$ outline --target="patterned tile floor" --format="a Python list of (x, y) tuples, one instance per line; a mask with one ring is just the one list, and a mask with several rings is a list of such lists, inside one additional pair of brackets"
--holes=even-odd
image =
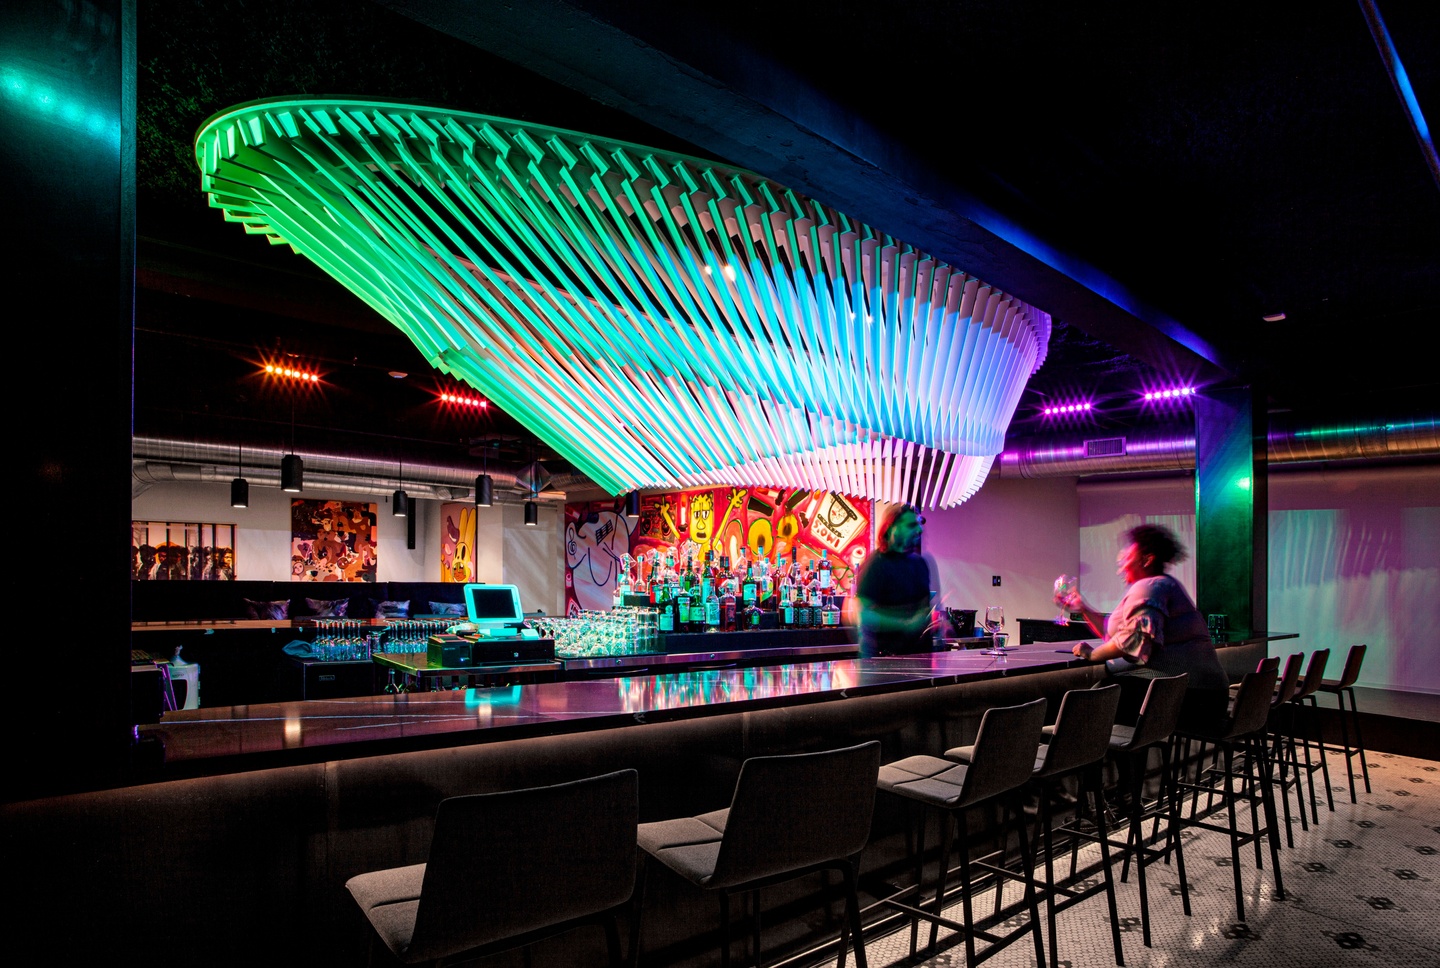
[[(1344, 777), (1333, 772), (1335, 812), (1327, 811), (1321, 792), (1320, 823), (1305, 831), (1293, 820), (1294, 849), (1280, 848), (1286, 899), (1275, 900), (1267, 853), (1264, 876), (1255, 871), (1251, 850), (1241, 852), (1247, 922), (1237, 923), (1228, 841), (1224, 835), (1191, 828), (1187, 831), (1186, 860), (1193, 915), (1183, 915), (1174, 868), (1157, 862), (1148, 868), (1153, 948), (1142, 947), (1136, 879), (1117, 885), (1125, 964), (1131, 968), (1209, 965), (1278, 966), (1384, 966), (1388, 968), (1437, 968), (1440, 964), (1440, 762), (1374, 752), (1368, 755), (1373, 793), (1366, 793), (1357, 778), (1359, 804), (1351, 804)], [(1076, 968), (1114, 964), (1103, 893), (1058, 915), (1059, 965)], [(940, 968), (965, 965), (964, 945), (943, 930), (938, 954), (908, 959), (908, 930), (867, 940), (867, 956), (872, 967), (901, 965)], [(985, 963), (999, 967), (1034, 965), (1033, 943), (1023, 938)], [(958, 901), (946, 915), (962, 920)]]

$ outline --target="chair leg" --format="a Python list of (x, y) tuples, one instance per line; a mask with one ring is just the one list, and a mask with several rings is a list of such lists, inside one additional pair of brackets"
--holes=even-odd
[(1346, 705), (1344, 695), (1344, 689), (1336, 692), (1338, 707), (1338, 717), (1341, 733), (1342, 751), (1343, 751), (1352, 804), (1358, 803), (1358, 800), (1351, 761), (1353, 755), (1349, 737), (1349, 728), (1346, 718)]
[[(1162, 747), (1162, 767), (1169, 789), (1168, 793), (1167, 840), (1165, 857), (1167, 862), (1172, 848), (1175, 855), (1177, 872), (1181, 891), (1183, 912), (1187, 917), (1192, 914), (1183, 853), (1183, 839), (1181, 835), (1179, 812), (1179, 780), (1175, 765), (1171, 761), (1169, 748)], [(1166, 796), (1162, 783), (1162, 797)]]
[[(972, 901), (972, 883), (970, 869), (968, 841), (968, 825), (963, 811), (959, 811), (956, 816), (957, 834), (964, 846), (960, 853), (960, 867), (963, 921), (967, 929), (965, 933), (966, 957), (966, 965), (972, 968), (977, 964), (973, 930), (974, 920), (974, 913)], [(1043, 965), (1043, 959), (1037, 963), (1037, 968)]]
[(619, 968), (624, 963), (621, 948), (618, 920), (613, 910), (604, 917), (604, 927), (606, 935), (607, 947), (610, 963), (615, 968)]
[(1023, 804), (1017, 799), (1014, 804), (1021, 869), (1024, 874), (1024, 894), (1030, 913), (1030, 920), (1034, 943), (1037, 968), (1046, 964), (1043, 943), (1041, 938), (1039, 914), (1034, 877), (1034, 862), (1025, 829)]
[(629, 948), (629, 965), (633, 968), (638, 968), (641, 954), (641, 924), (649, 863), (648, 855), (642, 855), (639, 868), (634, 896)]
[(1288, 790), (1287, 773), (1288, 762), (1284, 755), (1283, 746), (1284, 740), (1278, 729), (1274, 736), (1274, 762), (1275, 768), (1278, 772), (1278, 782), (1285, 821), (1285, 829), (1287, 845), (1290, 849), (1294, 849), (1293, 835), (1291, 824)]
[(1243, 886), (1241, 880), (1237, 819), (1235, 807), (1235, 796), (1233, 786), (1233, 752), (1228, 744), (1223, 744), (1224, 776), (1224, 788), (1223, 795), (1228, 813), (1230, 842), (1233, 878), (1236, 898), (1237, 920), (1244, 921), (1243, 902)]
[(1356, 741), (1356, 747), (1362, 766), (1362, 773), (1364, 781), (1365, 791), (1368, 793), (1372, 792), (1367, 763), (1364, 743), (1361, 730), (1361, 723), (1354, 688), (1350, 687), (1345, 691), (1349, 693), (1351, 714), (1354, 722)]
[[(1083, 772), (1081, 777), (1082, 793), (1088, 775), (1096, 807), (1096, 822), (1102, 858), (1102, 864), (1116, 965), (1124, 966), (1123, 952), (1119, 928), (1119, 921), (1114, 882), (1108, 830), (1104, 814), (1103, 785), (1100, 764), (1096, 765), (1089, 770)], [(1055, 957), (1055, 943), (1052, 936), (1052, 961)]]
[(1055, 898), (1057, 891), (1053, 866), (1053, 847), (1052, 820), (1050, 806), (1050, 789), (1044, 784), (1040, 784), (1038, 792), (1038, 806), (1037, 815), (1039, 839), (1043, 841), (1045, 881), (1045, 897), (1047, 932), (1050, 948), (1050, 968), (1058, 968)]
[(753, 963), (756, 968), (762, 968), (761, 925), (760, 891), (756, 889), (750, 892), (752, 931), (751, 939), (753, 954)]
[[(1133, 850), (1136, 863), (1137, 884), (1141, 912), (1143, 945), (1147, 947), (1152, 947), (1144, 851), (1142, 790), (1143, 786), (1143, 770), (1133, 769), (1132, 788), (1132, 798), (1130, 808), (1130, 820), (1124, 857), (1122, 863), (1122, 883), (1127, 879)], [(1144, 755), (1144, 751), (1131, 755), (1133, 759)], [(1165, 795), (1162, 789), (1162, 802)]]
[(858, 865), (851, 863), (842, 869), (847, 896), (847, 916), (848, 931), (842, 931), (837, 968), (845, 968), (845, 957), (848, 946), (846, 934), (853, 938), (857, 968), (868, 968), (867, 957), (863, 938), (858, 895)]
[[(915, 897), (913, 906), (918, 909), (922, 907), (923, 875), (925, 842), (926, 812), (921, 806), (918, 828), (916, 835)], [(919, 917), (912, 914), (910, 925), (910, 954), (912, 958), (917, 950)], [(945, 823), (942, 815), (941, 823), (942, 829)]]
[[(949, 863), (949, 857), (952, 839), (950, 812), (946, 811), (941, 814), (941, 843), (940, 864), (937, 882), (934, 910), (936, 918), (943, 917), (944, 899)], [(927, 951), (933, 952), (938, 942), (939, 920), (932, 920)], [(962, 855), (968, 852), (968, 848), (962, 844)]]
[(1330, 812), (1334, 813), (1334, 803), (1330, 777), (1328, 770), (1328, 758), (1320, 720), (1318, 700), (1312, 695), (1307, 698), (1306, 713), (1305, 717), (1308, 722), (1307, 735), (1313, 736), (1320, 761), (1320, 766), (1324, 788), (1327, 795), (1327, 804)]
[(1273, 795), (1271, 786), (1264, 778), (1268, 777), (1268, 766), (1264, 761), (1266, 754), (1263, 742), (1258, 744), (1261, 759), (1262, 777), (1260, 792), (1268, 829), (1268, 837), (1277, 899), (1284, 899), (1283, 878), (1279, 858), (1279, 837), (1275, 827), (1277, 821)]

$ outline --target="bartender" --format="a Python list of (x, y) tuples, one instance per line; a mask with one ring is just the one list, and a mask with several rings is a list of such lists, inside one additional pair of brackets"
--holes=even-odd
[(929, 559), (919, 551), (925, 522), (917, 509), (909, 505), (895, 505), (888, 510), (879, 529), (876, 552), (866, 560), (856, 586), (859, 609), (861, 658), (932, 651), (934, 632), (932, 605), (934, 596), (934, 569)]

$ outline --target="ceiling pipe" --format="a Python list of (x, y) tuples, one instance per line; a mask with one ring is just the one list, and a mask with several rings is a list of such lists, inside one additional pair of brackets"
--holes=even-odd
[[(993, 473), (1003, 478), (1037, 478), (1104, 474), (1190, 471), (1195, 468), (1195, 435), (1192, 422), (1131, 429), (1120, 433), (1058, 434), (1013, 440), (996, 461)], [(1273, 467), (1328, 461), (1372, 463), (1385, 460), (1440, 457), (1440, 417), (1413, 415), (1327, 421), (1301, 419), (1292, 414), (1271, 414), (1268, 435), (1268, 461)]]
[[(132, 440), (132, 499), (157, 483), (227, 483), (235, 475), (235, 444), (136, 436)], [(372, 459), (302, 449), (294, 451), (304, 460), (306, 493), (327, 491), (390, 497), (396, 480), (394, 459)], [(405, 461), (405, 489), (412, 498), (438, 500), (472, 500), (478, 467)], [(289, 450), (245, 446), (245, 476), (252, 486), (280, 487), (280, 461)], [(518, 504), (530, 495), (530, 488), (520, 481), (526, 466), (503, 466), (490, 461), (486, 470), (492, 477), (496, 502), (509, 504), (512, 491)], [(539, 494), (539, 501), (563, 501), (566, 493), (557, 486), (570, 478), (553, 477)]]

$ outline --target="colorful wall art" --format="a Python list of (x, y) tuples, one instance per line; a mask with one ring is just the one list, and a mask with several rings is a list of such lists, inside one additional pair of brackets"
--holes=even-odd
[(323, 582), (376, 582), (377, 536), (376, 504), (371, 503), (293, 499), (291, 503), (291, 580)]
[(132, 521), (132, 580), (235, 580), (235, 524), (218, 524)]
[(440, 582), (467, 583), (476, 581), (474, 552), (476, 528), (476, 508), (472, 503), (450, 502), (441, 505), (441, 537)]
[(824, 554), (828, 556), (838, 594), (849, 596), (857, 571), (872, 547), (873, 502), (827, 491), (726, 486), (642, 495), (638, 519), (625, 518), (621, 501), (567, 504), (565, 527), (567, 612), (611, 608), (624, 561), (632, 561), (629, 578), (648, 580), (653, 563), (671, 556), (681, 570), (692, 560), (698, 567), (711, 552), (735, 562), (765, 556), (773, 563), (795, 561), (809, 569)]

